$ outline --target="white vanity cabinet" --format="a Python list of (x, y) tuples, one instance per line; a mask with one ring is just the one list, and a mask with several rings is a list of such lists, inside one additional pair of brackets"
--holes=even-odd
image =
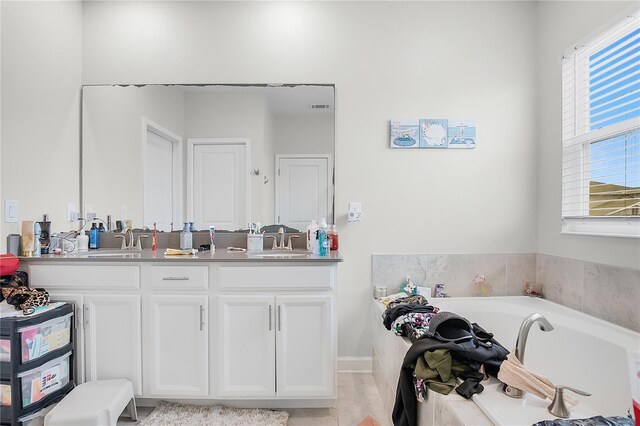
[(335, 398), (336, 347), (334, 282), (336, 273), (334, 267), (266, 266), (262, 267), (224, 266), (219, 270), (221, 295), (217, 297), (216, 309), (218, 313), (216, 325), (217, 331), (216, 384), (217, 396), (224, 398), (263, 398), (268, 397), (280, 399), (312, 398), (327, 399)]
[(153, 265), (143, 265), (143, 303), (142, 310), (143, 316), (144, 396), (149, 397), (209, 397), (209, 391), (209, 320), (208, 267), (197, 265)]
[(141, 336), (140, 295), (100, 294), (86, 294), (84, 298), (84, 311), (83, 315), (85, 348), (84, 356), (85, 360), (85, 381), (91, 381), (104, 379), (127, 378), (132, 381), (135, 394), (142, 394)]
[(84, 263), (58, 262), (29, 263), (21, 269), (28, 271), (31, 287), (43, 287), (49, 291), (52, 300), (74, 303), (76, 307), (76, 363), (77, 377), (79, 382), (101, 379), (120, 378), (127, 378), (132, 381), (136, 395), (142, 395), (141, 323), (140, 266), (128, 264), (98, 265)]
[(29, 273), (31, 286), (47, 288), (53, 301), (67, 301), (76, 305), (76, 365), (78, 382), (114, 378), (127, 378), (133, 382), (135, 395), (142, 398), (226, 401), (243, 400), (244, 405), (259, 407), (310, 407), (333, 406), (336, 396), (337, 329), (336, 324), (336, 274), (338, 261), (324, 262), (309, 260), (304, 262), (167, 260), (149, 255), (150, 259), (119, 261), (44, 259), (25, 259), (21, 268)]

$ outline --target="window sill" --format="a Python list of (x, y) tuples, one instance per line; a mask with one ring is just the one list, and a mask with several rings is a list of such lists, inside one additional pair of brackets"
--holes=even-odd
[(640, 239), (640, 217), (632, 217), (628, 218), (566, 218), (562, 219), (562, 225), (561, 234), (611, 237), (632, 238), (636, 238)]

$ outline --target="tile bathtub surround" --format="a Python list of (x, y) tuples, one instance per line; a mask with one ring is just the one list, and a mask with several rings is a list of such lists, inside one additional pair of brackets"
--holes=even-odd
[(544, 284), (545, 298), (632, 330), (640, 332), (640, 273), (638, 269), (625, 268), (546, 255), (537, 254), (537, 281)]
[(434, 292), (435, 284), (441, 282), (445, 284), (445, 293), (455, 297), (481, 296), (481, 287), (473, 284), (472, 279), (477, 274), (485, 275), (488, 296), (512, 296), (523, 295), (525, 283), (537, 283), (543, 287), (544, 298), (635, 331), (640, 331), (640, 273), (640, 269), (625, 268), (547, 255), (530, 253), (520, 254), (373, 254), (372, 259), (372, 286), (386, 286), (389, 293), (397, 292), (408, 274), (417, 285), (431, 287)]
[(441, 255), (421, 254), (374, 254), (372, 260), (372, 278), (373, 288), (380, 286), (387, 287), (390, 294), (398, 291), (407, 274), (417, 285), (431, 287), (434, 293), (436, 283), (444, 283), (446, 293), (450, 296), (481, 296), (482, 290), (480, 286), (474, 285), (472, 281), (476, 274), (484, 274), (487, 296), (522, 295), (525, 284), (536, 280), (536, 255), (531, 253), (525, 254), (445, 254)]

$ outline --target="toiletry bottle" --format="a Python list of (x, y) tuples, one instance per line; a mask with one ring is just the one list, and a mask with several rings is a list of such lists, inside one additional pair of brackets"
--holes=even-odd
[(312, 251), (312, 247), (311, 246), (312, 242), (315, 238), (315, 232), (317, 229), (317, 224), (315, 219), (312, 219), (311, 224), (307, 226), (307, 240), (306, 242), (307, 250)]
[(190, 231), (189, 222), (185, 222), (183, 230), (180, 235), (180, 248), (181, 250), (190, 249), (192, 248), (192, 234)]
[(211, 226), (209, 227), (210, 235), (210, 249), (212, 253), (215, 252), (215, 226)]
[(318, 254), (318, 224), (314, 218), (308, 228), (309, 238), (308, 244), (309, 246), (309, 251), (314, 254)]
[(327, 224), (325, 218), (321, 218), (320, 220), (318, 232), (318, 254), (321, 256), (327, 256), (328, 252), (327, 228)]
[(86, 234), (86, 230), (81, 230), (80, 233), (76, 239), (77, 241), (78, 247), (78, 251), (88, 251), (89, 243), (89, 238)]
[(195, 227), (194, 222), (189, 222), (189, 231), (193, 233), (193, 232), (197, 232), (196, 231)]
[(100, 225), (99, 223), (98, 232), (106, 232), (106, 230), (103, 223), (101, 221)]
[(34, 249), (33, 256), (36, 257), (40, 257), (41, 253), (41, 245), (40, 241), (41, 235), (41, 228), (39, 222), (34, 222)]
[(98, 249), (99, 247), (99, 238), (98, 234), (99, 232), (95, 222), (92, 222), (92, 225), (90, 230), (89, 239), (89, 249)]
[(328, 227), (327, 234), (327, 238), (329, 239), (330, 245), (330, 251), (337, 251), (339, 246), (338, 241), (338, 234), (337, 229), (335, 225), (331, 225)]

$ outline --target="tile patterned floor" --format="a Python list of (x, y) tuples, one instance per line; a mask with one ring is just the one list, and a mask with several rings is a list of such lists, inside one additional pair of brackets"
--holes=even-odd
[[(390, 426), (391, 422), (384, 412), (383, 404), (376, 387), (371, 373), (339, 373), (338, 378), (338, 396), (336, 408), (296, 409), (287, 409), (290, 415), (288, 423), (289, 426), (355, 426), (368, 415), (375, 419), (383, 426)], [(138, 407), (139, 419), (145, 418), (153, 409), (149, 407)], [(138, 422), (131, 422), (128, 417), (122, 416), (117, 426), (133, 426)]]

